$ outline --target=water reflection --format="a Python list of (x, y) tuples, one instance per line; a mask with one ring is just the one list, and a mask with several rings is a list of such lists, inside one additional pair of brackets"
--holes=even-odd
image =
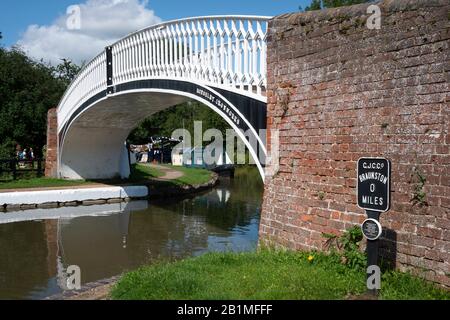
[(206, 193), (187, 199), (169, 199), (157, 201), (139, 201), (122, 204), (112, 204), (96, 206), (32, 210), (19, 213), (0, 213), (0, 298), (6, 299), (27, 298), (37, 299), (60, 292), (60, 286), (65, 280), (65, 267), (74, 264), (80, 266), (82, 274), (82, 283), (90, 282), (109, 277), (161, 258), (177, 259), (189, 256), (194, 256), (212, 250), (251, 250), (255, 248), (258, 234), (259, 217), (262, 195), (262, 183), (256, 169), (238, 169), (234, 180), (222, 179), (218, 187)]

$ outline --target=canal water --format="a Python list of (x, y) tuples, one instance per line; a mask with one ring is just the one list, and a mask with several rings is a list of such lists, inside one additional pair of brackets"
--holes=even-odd
[(149, 264), (159, 259), (179, 259), (202, 254), (211, 251), (247, 251), (256, 249), (263, 188), (262, 181), (256, 168), (237, 168), (234, 179), (221, 178), (218, 186), (212, 190), (185, 198), (143, 201), (134, 201), (127, 203), (31, 210), (18, 212), (0, 213), (0, 299), (41, 299), (61, 292), (67, 276), (65, 270), (70, 265), (80, 266), (82, 284), (108, 278), (136, 268), (144, 264)]

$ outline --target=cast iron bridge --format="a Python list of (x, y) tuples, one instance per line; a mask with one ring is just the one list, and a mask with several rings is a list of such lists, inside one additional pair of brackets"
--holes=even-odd
[(225, 119), (247, 146), (263, 178), (264, 174), (263, 167), (267, 151), (265, 138), (260, 136), (259, 129), (266, 129), (266, 36), (268, 17), (254, 16), (210, 16), (182, 19), (158, 24), (131, 34), (108, 47), (85, 66), (67, 89), (57, 109), (58, 127), (58, 176), (70, 179), (100, 179), (127, 175), (126, 168), (128, 161), (124, 155), (123, 144), (129, 134), (145, 117), (171, 106), (190, 100), (196, 100), (208, 106)]

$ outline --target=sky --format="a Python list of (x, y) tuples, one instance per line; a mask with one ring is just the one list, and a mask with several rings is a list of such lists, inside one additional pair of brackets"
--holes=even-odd
[[(18, 45), (32, 58), (56, 64), (63, 58), (67, 58), (79, 64), (83, 61), (88, 61), (99, 53), (104, 47), (113, 42), (136, 30), (164, 21), (189, 17), (211, 15), (258, 15), (271, 16), (298, 11), (300, 6), (305, 7), (311, 0), (37, 0), (3, 0), (0, 10), (0, 30), (3, 36), (0, 45), (7, 47)], [(78, 5), (80, 12), (80, 28), (68, 28), (79, 20), (70, 20), (74, 11), (67, 13), (68, 8), (73, 5)], [(68, 18), (72, 24), (67, 24)]]

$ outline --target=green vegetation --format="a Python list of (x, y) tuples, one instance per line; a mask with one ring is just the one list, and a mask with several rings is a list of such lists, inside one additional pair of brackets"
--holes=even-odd
[(0, 182), (0, 189), (44, 188), (45, 187), (58, 187), (83, 185), (95, 183), (111, 184), (142, 183), (168, 186), (173, 185), (178, 185), (176, 186), (202, 184), (208, 182), (211, 178), (211, 171), (195, 168), (176, 167), (169, 165), (165, 165), (165, 167), (181, 172), (185, 175), (173, 180), (159, 181), (153, 179), (164, 176), (165, 174), (162, 170), (141, 164), (136, 164), (132, 166), (132, 171), (129, 179), (118, 179), (120, 178), (104, 180), (68, 180), (49, 178), (44, 177), (38, 178), (22, 179)]
[(184, 175), (179, 178), (172, 180), (174, 182), (180, 185), (195, 185), (202, 184), (208, 182), (211, 178), (211, 171), (204, 169), (196, 168), (192, 168), (176, 166), (166, 165), (166, 167), (170, 167), (172, 170), (181, 171)]
[[(175, 129), (184, 128), (189, 131), (191, 135), (192, 143), (194, 142), (194, 121), (202, 121), (202, 133), (210, 128), (215, 128), (221, 131), (225, 138), (226, 129), (230, 127), (219, 115), (208, 107), (198, 102), (187, 102), (182, 104), (168, 108), (153, 115), (147, 118), (134, 130), (129, 135), (128, 140), (133, 144), (143, 144), (149, 142), (149, 137), (155, 135), (166, 136), (170, 137)], [(209, 143), (208, 142), (204, 142), (203, 146)]]
[(75, 186), (92, 183), (84, 180), (67, 180), (42, 177), (40, 177), (42, 178), (21, 179), (5, 182), (0, 182), (0, 189), (13, 189), (34, 188), (54, 187)]
[[(326, 239), (325, 246), (327, 253), (262, 249), (256, 252), (248, 253), (209, 253), (199, 257), (176, 262), (162, 261), (154, 265), (143, 267), (135, 271), (127, 273), (120, 279), (111, 292), (111, 297), (115, 299), (314, 299), (353, 299), (366, 292), (365, 279), (366, 256), (359, 248), (363, 236), (359, 227), (352, 227), (340, 236), (323, 234)], [(381, 299), (450, 299), (450, 293), (410, 274), (390, 270), (382, 274), (382, 288), (380, 294)]]
[(141, 164), (136, 164), (132, 166), (132, 173), (128, 182), (133, 182), (135, 183), (152, 181), (153, 184), (164, 185), (176, 185), (180, 186), (185, 185), (195, 185), (202, 184), (208, 182), (211, 178), (211, 171), (199, 168), (190, 168), (178, 166), (166, 165), (161, 165), (171, 170), (182, 172), (183, 176), (172, 180), (158, 181), (154, 180), (154, 178), (159, 178), (165, 175), (163, 171), (156, 168)]
[(66, 60), (60, 65), (55, 67), (31, 60), (19, 48), (6, 49), (0, 46), (0, 148), (0, 158), (9, 158), (15, 155), (16, 143), (25, 148), (33, 148), (36, 156), (41, 157), (43, 148), (46, 142), (46, 122), (48, 109), (57, 106), (59, 101), (67, 86), (78, 71), (79, 67)]
[(349, 229), (340, 236), (332, 234), (323, 233), (322, 236), (327, 239), (324, 245), (324, 249), (332, 253), (341, 255), (341, 262), (351, 269), (363, 271), (366, 266), (367, 257), (365, 253), (360, 249), (361, 243), (363, 239), (363, 235), (360, 226), (354, 226)]
[(132, 165), (132, 167), (131, 174), (129, 180), (130, 181), (135, 182), (148, 180), (154, 178), (158, 178), (165, 175), (164, 174), (161, 170), (160, 170), (154, 167), (152, 167), (140, 164), (136, 164)]
[(319, 190), (318, 195), (319, 200), (323, 200), (325, 197), (325, 192), (321, 191), (320, 192)]
[(415, 187), (414, 194), (412, 200), (413, 203), (416, 204), (423, 205), (421, 206), (427, 205), (426, 197), (426, 193), (424, 189), (426, 181), (426, 179), (424, 175), (416, 168), (414, 172), (414, 173), (417, 178), (418, 182), (416, 186)]
[[(323, 253), (309, 252), (276, 251), (264, 249), (257, 252), (247, 253), (209, 253), (202, 256), (175, 262), (161, 262), (125, 274), (111, 291), (112, 299), (344, 299), (365, 293), (365, 273), (360, 270), (352, 269), (341, 263), (341, 256), (335, 253), (327, 255)], [(450, 299), (449, 292), (439, 289), (421, 279), (403, 273), (391, 271), (383, 275), (380, 299)]]
[[(347, 6), (351, 5), (364, 3), (374, 1), (372, 0), (312, 0), (310, 4), (310, 5), (305, 8), (305, 11), (311, 11), (324, 9), (329, 8), (334, 8), (343, 6)], [(301, 6), (299, 10), (302, 10)]]

